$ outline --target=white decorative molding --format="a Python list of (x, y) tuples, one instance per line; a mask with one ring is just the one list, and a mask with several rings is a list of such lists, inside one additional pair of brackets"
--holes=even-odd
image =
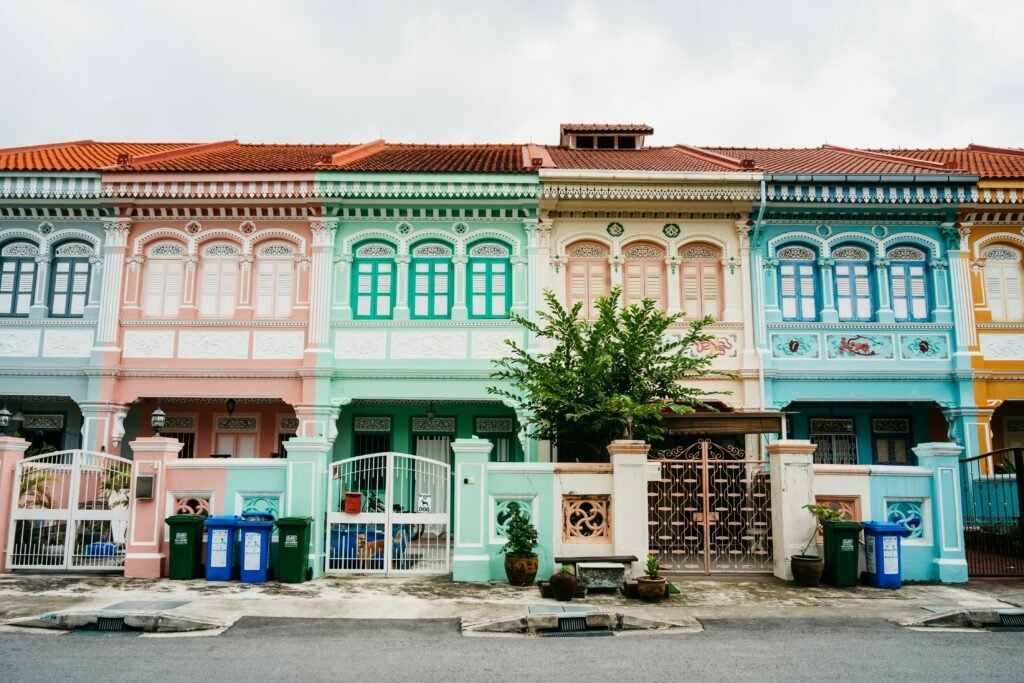
[(462, 359), (466, 357), (467, 337), (467, 332), (441, 331), (428, 331), (424, 330), (395, 332), (391, 334), (391, 359)]
[(174, 348), (175, 332), (171, 330), (152, 331), (148, 330), (129, 330), (124, 333), (123, 356), (127, 358), (170, 358), (174, 356)]
[(22, 329), (4, 330), (0, 337), (0, 357), (33, 357), (38, 356), (41, 330)]
[(508, 331), (473, 331), (471, 335), (471, 356), (475, 359), (493, 359), (509, 357), (511, 350), (505, 343), (506, 338), (521, 342), (521, 335)]
[(381, 331), (339, 332), (335, 332), (335, 358), (339, 359), (362, 360), (378, 360), (386, 358), (387, 340), (387, 332)]
[(981, 354), (989, 359), (1002, 360), (1024, 360), (1024, 334), (979, 334)]
[(73, 330), (47, 329), (44, 334), (43, 349), (42, 355), (48, 357), (89, 357), (93, 343), (94, 333), (93, 329)]
[(257, 359), (298, 359), (302, 358), (304, 346), (304, 332), (295, 332), (253, 331), (253, 345), (252, 358)]
[(248, 357), (248, 347), (249, 335), (248, 331), (210, 331), (184, 330), (179, 333), (178, 358), (229, 359), (244, 359)]

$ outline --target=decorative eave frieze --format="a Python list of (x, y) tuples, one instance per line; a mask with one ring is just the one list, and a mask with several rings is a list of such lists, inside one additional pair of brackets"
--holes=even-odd
[(560, 200), (621, 201), (729, 201), (755, 202), (760, 200), (760, 190), (754, 185), (720, 184), (709, 183), (697, 184), (693, 183), (683, 184), (620, 183), (544, 182), (542, 189), (542, 198)]
[(175, 200), (216, 199), (262, 200), (311, 199), (316, 197), (314, 180), (311, 173), (293, 174), (171, 174), (154, 173), (140, 174), (108, 173), (103, 175), (103, 196), (110, 199), (125, 200), (132, 199), (137, 200), (152, 199)]
[(351, 200), (495, 200), (499, 201), (535, 199), (539, 196), (539, 187), (535, 177), (525, 175), (521, 177), (508, 177), (501, 180), (483, 181), (451, 179), (421, 179), (417, 180), (385, 178), (349, 179), (321, 179), (316, 182), (316, 196), (326, 199)]
[(963, 217), (963, 222), (981, 226), (994, 226), (1011, 225), (1018, 226), (1024, 223), (1024, 211), (978, 211), (974, 212), (965, 213)]
[(973, 182), (951, 183), (853, 183), (846, 181), (833, 183), (770, 182), (766, 184), (766, 199), (773, 202), (798, 202), (852, 204), (888, 204), (892, 205), (937, 204), (950, 204), (974, 201), (977, 196), (977, 189)]
[(88, 173), (69, 173), (13, 173), (0, 175), (0, 199), (29, 200), (94, 200), (103, 197), (101, 180), (98, 174)]
[(1006, 204), (1017, 205), (1024, 204), (1024, 185), (1019, 186), (999, 187), (988, 187), (981, 185), (978, 189), (976, 202), (984, 204)]

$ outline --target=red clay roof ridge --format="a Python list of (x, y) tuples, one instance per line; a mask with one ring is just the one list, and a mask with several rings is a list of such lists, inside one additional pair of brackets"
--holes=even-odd
[(325, 155), (317, 165), (320, 166), (339, 166), (360, 160), (384, 150), (387, 146), (387, 142), (382, 138), (363, 143), (335, 153), (331, 155)]
[(6, 148), (0, 148), (0, 155), (37, 151), (67, 147), (94, 144), (95, 141), (90, 139), (81, 140), (25, 146)]
[(544, 146), (533, 143), (529, 143), (522, 146), (523, 162), (524, 167), (528, 170), (537, 170), (543, 168), (555, 168), (556, 166), (548, 151)]
[(684, 144), (676, 144), (674, 149), (687, 155), (724, 166), (729, 169), (738, 171), (747, 170), (756, 170), (756, 162), (752, 159), (739, 159), (698, 147)]
[(981, 145), (972, 143), (968, 145), (967, 149), (972, 151), (1007, 155), (1014, 156), (1024, 156), (1024, 149), (1009, 148)]
[(203, 143), (175, 149), (143, 155), (135, 156), (124, 154), (119, 155), (117, 163), (110, 166), (102, 167), (102, 170), (109, 170), (133, 166), (143, 165), (148, 163), (191, 156), (196, 154), (209, 152), (231, 147), (239, 146), (238, 140), (234, 139), (209, 143)]
[(956, 170), (960, 167), (955, 161), (941, 162), (931, 161), (897, 155), (888, 153), (849, 148), (829, 144), (825, 144), (820, 148), (860, 157), (922, 167), (933, 170)]

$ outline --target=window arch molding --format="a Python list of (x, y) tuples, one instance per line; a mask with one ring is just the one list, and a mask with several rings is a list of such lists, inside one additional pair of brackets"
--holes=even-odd
[(87, 244), (92, 248), (94, 257), (102, 255), (102, 240), (88, 231), (71, 228), (66, 228), (54, 232), (47, 236), (42, 244), (41, 252), (45, 252), (52, 255), (57, 247), (68, 242), (83, 242)]
[(193, 239), (185, 231), (167, 227), (160, 227), (145, 232), (135, 238), (132, 248), (132, 254), (140, 257), (147, 248), (146, 245), (156, 240), (167, 239), (180, 242), (186, 246), (186, 254), (195, 254), (195, 245)]
[(468, 255), (468, 249), (479, 242), (486, 241), (500, 242), (506, 244), (510, 249), (512, 258), (523, 256), (523, 248), (522, 241), (514, 235), (496, 230), (482, 229), (460, 236), (460, 240), (466, 247), (466, 252)]
[(926, 236), (905, 232), (900, 232), (892, 235), (880, 241), (883, 251), (878, 252), (881, 254), (896, 246), (913, 246), (925, 250), (926, 258), (930, 260), (941, 257), (942, 249), (939, 242)]
[(582, 242), (590, 242), (602, 245), (607, 251), (609, 256), (616, 254), (616, 241), (607, 236), (596, 233), (586, 232), (576, 232), (558, 241), (557, 254), (565, 255), (566, 259), (570, 248)]
[(11, 235), (0, 244), (0, 317), (12, 317), (25, 318), (29, 316), (37, 284), (38, 267), (37, 260), (40, 253), (40, 244), (31, 238), (18, 235)]
[[(821, 241), (812, 239), (807, 235), (801, 235), (799, 239), (791, 239), (776, 244), (773, 255), (778, 258), (778, 293), (783, 320), (805, 322), (818, 321), (820, 307), (820, 276), (818, 260), (824, 245)], [(791, 255), (796, 258), (786, 258)]]
[(12, 242), (28, 242), (35, 246), (40, 254), (45, 254), (47, 251), (46, 239), (38, 234), (29, 230), (18, 228), (8, 228), (4, 227), (0, 239), (0, 247)]
[(426, 242), (443, 243), (451, 248), (453, 256), (461, 256), (465, 254), (465, 241), (462, 237), (442, 230), (431, 228), (415, 230), (409, 234), (404, 236), (404, 242), (411, 256), (414, 249)]
[(287, 242), (292, 244), (296, 255), (305, 255), (307, 252), (307, 240), (300, 235), (289, 230), (278, 228), (270, 228), (257, 231), (250, 235), (245, 240), (245, 249), (242, 253), (257, 253), (260, 247), (269, 242)]
[(356, 247), (368, 242), (382, 242), (392, 245), (395, 249), (397, 255), (405, 255), (408, 253), (406, 241), (396, 234), (392, 232), (378, 229), (371, 229), (361, 231), (350, 236), (343, 238), (342, 243), (342, 255), (354, 255)]
[(884, 252), (884, 248), (881, 241), (873, 236), (868, 234), (853, 232), (844, 232), (840, 233), (835, 233), (825, 240), (825, 244), (827, 251), (823, 254), (828, 257), (832, 257), (835, 249), (845, 246), (855, 246), (867, 249), (869, 253), (880, 254)]
[(417, 239), (409, 243), (410, 264), (409, 269), (409, 289), (410, 317), (420, 319), (451, 319), (454, 294), (454, 260), (457, 255), (456, 246), (450, 239), (417, 235)]
[(678, 241), (677, 245), (679, 250), (698, 244), (707, 244), (718, 249), (723, 260), (727, 260), (733, 255), (728, 242), (717, 236), (705, 233), (689, 233), (682, 239)]
[(468, 256), (466, 271), (466, 295), (469, 318), (504, 318), (511, 308), (512, 286), (512, 260), (514, 252), (513, 246), (506, 241), (487, 237), (466, 243), (466, 252)]
[(233, 230), (217, 228), (205, 231), (193, 237), (194, 250), (202, 254), (211, 242), (231, 243), (238, 248), (240, 255), (250, 253), (248, 246), (248, 242), (244, 236)]
[(826, 241), (810, 234), (804, 233), (797, 236), (790, 234), (786, 234), (780, 235), (768, 241), (769, 257), (777, 257), (778, 252), (782, 249), (792, 246), (801, 246), (809, 248), (816, 253), (819, 258), (827, 255), (829, 251)]
[(1019, 250), (1024, 249), (1024, 235), (1005, 232), (1001, 232), (988, 235), (978, 239), (974, 245), (974, 257), (980, 257), (985, 248), (992, 246), (995, 243), (1011, 243), (1011, 246)]

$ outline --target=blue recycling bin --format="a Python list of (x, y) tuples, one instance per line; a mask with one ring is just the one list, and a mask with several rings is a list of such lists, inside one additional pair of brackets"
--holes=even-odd
[(204, 522), (204, 527), (207, 531), (206, 580), (211, 581), (230, 581), (233, 577), (233, 571), (237, 529), (240, 519), (235, 516), (210, 516)]
[(866, 571), (865, 578), (868, 585), (879, 588), (896, 589), (901, 588), (901, 538), (910, 534), (904, 525), (886, 522), (862, 522), (865, 538), (865, 551)]
[(240, 580), (244, 583), (265, 583), (268, 579), (270, 539), (274, 523), (273, 514), (243, 514), (238, 526), (241, 543)]

